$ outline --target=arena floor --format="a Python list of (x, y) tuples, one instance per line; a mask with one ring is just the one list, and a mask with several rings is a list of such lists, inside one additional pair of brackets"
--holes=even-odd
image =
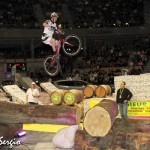
[[(20, 138), (17, 138), (16, 140), (21, 142), (22, 144), (18, 146), (14, 146), (13, 149), (14, 150), (74, 150), (72, 149), (63, 149), (57, 148), (53, 145), (52, 140), (53, 136), (55, 135), (54, 133), (46, 132), (29, 131), (28, 131), (26, 131), (27, 133), (26, 135)], [(9, 149), (8, 146), (4, 146), (6, 147), (0, 147), (1, 150), (7, 150)]]

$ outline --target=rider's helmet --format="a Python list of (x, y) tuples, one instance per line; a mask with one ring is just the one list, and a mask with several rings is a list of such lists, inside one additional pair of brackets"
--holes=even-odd
[(58, 14), (56, 12), (53, 12), (53, 14), (52, 12), (50, 16), (52, 17), (50, 18), (54, 17), (58, 18)]

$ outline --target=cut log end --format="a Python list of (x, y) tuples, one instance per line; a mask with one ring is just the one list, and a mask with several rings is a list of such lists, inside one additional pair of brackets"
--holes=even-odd
[(84, 119), (84, 125), (83, 123), (85, 130), (86, 128), (87, 133), (94, 137), (102, 137), (106, 135), (109, 131), (111, 127), (112, 123), (111, 124), (111, 119), (109, 114), (105, 109), (101, 107), (95, 106), (94, 109), (89, 110), (86, 114), (85, 118)]
[(97, 97), (101, 97), (101, 98), (106, 96), (106, 91), (104, 87), (100, 86), (96, 88), (96, 95)]
[(85, 87), (83, 91), (85, 97), (89, 98), (94, 96), (95, 95), (95, 91), (97, 87), (96, 85), (89, 85)]
[(86, 87), (84, 90), (84, 95), (89, 98), (90, 97), (94, 96), (93, 95), (93, 91), (92, 87)]

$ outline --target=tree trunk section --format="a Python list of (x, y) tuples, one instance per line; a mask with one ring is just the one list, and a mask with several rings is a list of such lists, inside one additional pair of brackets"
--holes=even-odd
[(41, 105), (26, 105), (16, 104), (5, 102), (0, 102), (0, 123), (35, 123), (54, 124), (59, 124), (72, 125), (79, 124), (80, 122), (81, 116), (80, 109), (79, 107), (75, 107), (63, 106), (64, 105), (59, 106)]
[(146, 150), (150, 149), (150, 120), (130, 120), (124, 121), (120, 119), (116, 119), (115, 123), (113, 125), (111, 130), (106, 136), (102, 137), (93, 137), (90, 135), (84, 130), (79, 130), (76, 132), (75, 139), (74, 149), (77, 150), (102, 150), (100, 149), (109, 150), (119, 150), (123, 149), (130, 150)]
[(85, 116), (84, 120), (83, 125), (88, 134), (95, 137), (102, 137), (106, 135), (109, 131), (113, 124), (118, 113), (118, 107), (117, 103), (111, 100), (102, 100), (102, 101), (88, 111)]
[(101, 97), (102, 98), (108, 96), (106, 95), (111, 95), (111, 87), (108, 85), (101, 85), (97, 87), (95, 91), (96, 95), (96, 97)]
[(96, 85), (87, 85), (84, 89), (83, 91), (84, 95), (86, 98), (90, 98), (94, 96), (95, 96), (95, 91), (98, 86)]
[(71, 90), (69, 90), (69, 91), (65, 93), (64, 97), (64, 101), (67, 105), (72, 106), (76, 103), (79, 103), (83, 101), (84, 96), (82, 91), (73, 89)]
[(79, 129), (76, 133), (75, 138), (74, 150), (98, 150), (102, 149), (106, 150), (110, 148), (111, 147), (111, 143), (113, 136), (112, 134), (108, 134), (108, 135), (102, 138), (98, 137), (100, 138), (90, 136), (84, 129), (84, 131), (80, 130)]
[(56, 90), (58, 91), (53, 91), (50, 96), (51, 102), (55, 105), (61, 105), (63, 102), (64, 96), (67, 91), (68, 90)]

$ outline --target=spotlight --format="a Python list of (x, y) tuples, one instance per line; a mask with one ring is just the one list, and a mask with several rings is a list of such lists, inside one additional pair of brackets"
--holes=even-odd
[(26, 132), (24, 131), (21, 132), (17, 134), (19, 137), (25, 136), (23, 135), (26, 135)]
[(15, 137), (18, 138), (25, 136), (27, 134), (25, 130), (24, 132), (22, 129), (19, 129), (17, 132)]

